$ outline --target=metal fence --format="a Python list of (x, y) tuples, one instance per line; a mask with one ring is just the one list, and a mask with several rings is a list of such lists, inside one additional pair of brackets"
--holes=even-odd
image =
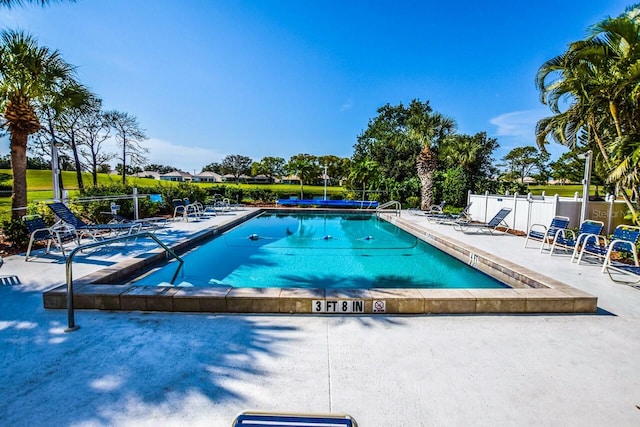
[[(471, 205), (470, 212), (473, 219), (485, 222), (489, 220), (503, 207), (511, 208), (513, 212), (505, 219), (511, 228), (523, 232), (529, 229), (531, 224), (541, 224), (548, 225), (554, 216), (565, 216), (570, 218), (570, 227), (580, 227), (583, 198), (577, 194), (573, 197), (561, 197), (557, 195), (549, 196), (543, 195), (539, 196), (512, 194), (514, 195), (474, 194), (469, 193), (468, 200)], [(627, 207), (624, 201), (615, 200), (614, 196), (607, 196), (604, 201), (588, 201), (586, 219), (598, 220), (604, 222), (604, 233), (611, 234), (617, 225), (629, 223), (624, 217), (627, 211)]]

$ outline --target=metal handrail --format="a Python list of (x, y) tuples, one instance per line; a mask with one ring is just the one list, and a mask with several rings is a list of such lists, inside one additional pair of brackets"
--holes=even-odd
[(391, 200), (381, 205), (376, 208), (376, 214), (380, 211), (384, 210), (386, 208), (393, 206), (396, 216), (401, 216), (401, 206), (400, 202)]
[(71, 251), (66, 261), (66, 274), (67, 296), (68, 326), (64, 331), (69, 332), (76, 330), (80, 327), (75, 325), (74, 314), (73, 289), (73, 284), (72, 263), (76, 253), (84, 250), (107, 245), (116, 242), (126, 240), (132, 238), (145, 237), (149, 237), (161, 246), (165, 251), (176, 259), (179, 263), (178, 267), (171, 280), (170, 283), (173, 284), (180, 270), (183, 266), (184, 262), (176, 253), (151, 232), (146, 231), (133, 234), (129, 234), (86, 244), (78, 246)]

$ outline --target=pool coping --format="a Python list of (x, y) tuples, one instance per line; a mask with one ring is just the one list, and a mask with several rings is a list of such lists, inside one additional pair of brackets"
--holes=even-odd
[[(164, 251), (154, 250), (74, 280), (74, 306), (78, 309), (185, 312), (231, 313), (310, 314), (414, 314), (529, 313), (595, 313), (597, 309), (597, 297), (514, 263), (402, 218), (389, 213), (379, 213), (380, 217), (460, 260), (469, 264), (507, 284), (513, 288), (496, 289), (361, 289), (255, 288), (214, 288), (139, 286), (117, 283), (137, 272), (165, 259)], [(262, 208), (238, 217), (227, 223), (200, 231), (170, 247), (178, 253), (183, 253), (203, 241), (222, 233), (263, 212), (302, 212), (301, 208)], [(67, 290), (65, 284), (43, 293), (44, 307), (48, 309), (67, 309)], [(309, 213), (336, 212), (328, 209), (311, 209)]]

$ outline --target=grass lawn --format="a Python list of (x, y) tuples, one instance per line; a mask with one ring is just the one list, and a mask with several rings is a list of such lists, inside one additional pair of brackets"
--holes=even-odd
[[(552, 196), (556, 194), (562, 197), (573, 197), (577, 191), (579, 197), (581, 197), (583, 188), (582, 185), (545, 185), (547, 186), (539, 185), (529, 185), (529, 191), (534, 195), (541, 195), (544, 190), (546, 196)], [(591, 185), (589, 191), (590, 195), (595, 195), (596, 189), (596, 185)], [(599, 185), (598, 190), (600, 195), (603, 195), (603, 187)]]
[[(49, 200), (53, 199), (52, 171), (48, 170), (27, 170), (27, 178), (28, 192), (27, 197), (29, 202)], [(300, 191), (300, 185), (294, 184), (271, 184), (267, 185), (253, 184), (218, 183), (197, 183), (203, 188), (221, 186), (242, 188), (246, 194), (250, 190), (258, 189), (269, 190), (282, 194), (293, 194), (298, 195)], [(141, 187), (172, 186), (177, 186), (179, 182), (162, 181), (146, 178), (127, 177), (127, 184)], [(70, 197), (76, 196), (78, 192), (76, 173), (72, 171), (62, 171), (63, 188), (69, 192)], [(98, 185), (105, 186), (121, 183), (121, 175), (98, 174)], [(11, 211), (11, 197), (0, 197), (0, 220), (8, 219)], [(304, 192), (319, 195), (324, 195), (324, 186), (304, 185)], [(341, 187), (333, 187), (327, 186), (327, 197), (342, 195), (345, 189)], [(1, 184), (11, 185), (11, 170), (0, 169), (0, 177), (4, 179)], [(86, 187), (90, 187), (93, 181), (91, 173), (83, 173), (83, 182)]]

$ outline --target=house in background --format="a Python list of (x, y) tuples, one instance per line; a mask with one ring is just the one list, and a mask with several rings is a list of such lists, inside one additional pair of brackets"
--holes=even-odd
[(257, 176), (247, 178), (246, 181), (247, 183), (256, 184), (272, 184), (274, 183), (274, 179), (269, 177), (266, 175), (261, 174), (259, 175), (255, 175)]
[(200, 173), (193, 176), (193, 182), (210, 183), (216, 183), (223, 182), (223, 178), (221, 175), (214, 172), (209, 171), (205, 171)]
[(190, 173), (186, 172), (178, 171), (177, 170), (164, 174), (160, 175), (160, 180), (164, 181), (181, 182), (185, 182), (192, 181), (193, 177)]
[(153, 171), (142, 171), (131, 175), (139, 178), (149, 178), (159, 180), (161, 175), (159, 172)]
[(296, 175), (288, 175), (290, 176), (282, 177), (281, 182), (283, 184), (300, 184), (300, 178)]

